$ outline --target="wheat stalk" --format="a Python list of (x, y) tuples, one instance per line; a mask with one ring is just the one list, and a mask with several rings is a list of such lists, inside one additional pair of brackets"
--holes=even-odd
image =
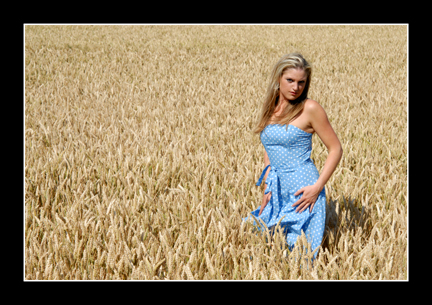
[[(407, 280), (407, 207), (407, 25), (197, 25), (119, 26), (103, 25), (25, 25), (25, 280), (107, 280), (212, 279), (341, 280), (360, 279)], [(251, 133), (262, 104), (271, 67), (282, 54), (299, 50), (312, 64), (314, 72), (309, 96), (322, 104), (344, 148), (344, 156), (326, 186), (327, 201), (325, 237), (312, 268), (304, 268), (313, 253), (303, 239), (291, 252), (286, 250), (285, 239), (281, 232), (258, 234), (251, 224), (240, 220), (259, 206), (263, 190), (255, 185), (263, 166), (263, 149), (258, 136)], [(324, 164), (328, 151), (317, 135), (313, 136), (312, 158), (319, 170)]]

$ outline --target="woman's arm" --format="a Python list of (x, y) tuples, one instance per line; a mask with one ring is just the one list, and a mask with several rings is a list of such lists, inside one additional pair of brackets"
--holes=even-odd
[(340, 142), (330, 123), (326, 114), (323, 108), (316, 102), (310, 104), (311, 112), (311, 123), (313, 128), (324, 144), (328, 150), (328, 155), (318, 180), (316, 183), (322, 189), (331, 176), (339, 162), (343, 154), (343, 150)]
[(297, 212), (301, 212), (310, 206), (310, 211), (312, 211), (315, 201), (334, 171), (340, 160), (343, 152), (341, 144), (329, 121), (324, 109), (316, 101), (310, 100), (305, 105), (304, 110), (308, 117), (311, 125), (314, 130), (318, 135), (328, 150), (328, 155), (320, 175), (318, 179), (314, 185), (302, 188), (295, 193), (296, 196), (303, 193), (302, 198), (297, 201), (293, 206), (299, 206), (296, 210)]

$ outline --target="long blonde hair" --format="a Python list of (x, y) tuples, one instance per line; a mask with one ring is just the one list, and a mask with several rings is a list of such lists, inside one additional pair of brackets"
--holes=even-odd
[(312, 72), (310, 64), (306, 61), (300, 53), (291, 53), (283, 56), (275, 65), (272, 70), (268, 87), (261, 113), (259, 117), (258, 122), (254, 130), (255, 133), (260, 133), (269, 123), (270, 118), (271, 118), (278, 103), (279, 97), (279, 83), (280, 79), (286, 70), (293, 68), (299, 68), (304, 70), (307, 76), (305, 87), (301, 95), (294, 101), (290, 101), (290, 104), (294, 107), (285, 107), (281, 115), (277, 116), (276, 123), (283, 125), (288, 125), (293, 120), (300, 115), (303, 109), (304, 103), (307, 98), (308, 91), (310, 85)]

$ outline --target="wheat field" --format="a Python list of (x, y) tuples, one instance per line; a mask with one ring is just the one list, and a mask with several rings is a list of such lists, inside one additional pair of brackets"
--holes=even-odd
[[(408, 280), (407, 105), (407, 25), (262, 25), (25, 25), (24, 195), (24, 280)], [(326, 186), (327, 206), (325, 237), (313, 264), (309, 264), (308, 244), (303, 235), (292, 252), (288, 251), (281, 232), (257, 234), (252, 224), (240, 221), (261, 204), (263, 188), (255, 185), (264, 167), (264, 150), (258, 135), (251, 133), (262, 105), (271, 68), (282, 55), (296, 51), (302, 53), (313, 67), (309, 96), (323, 106), (342, 144), (344, 152), (342, 159)], [(312, 158), (320, 171), (328, 152), (318, 136), (314, 134)]]

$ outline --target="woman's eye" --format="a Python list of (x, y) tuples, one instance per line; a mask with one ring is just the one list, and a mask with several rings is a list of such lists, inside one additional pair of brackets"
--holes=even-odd
[[(291, 79), (287, 79), (286, 78), (287, 82), (291, 83), (294, 81)], [(302, 81), (297, 82), (300, 84), (305, 84), (305, 81), (302, 80)]]

